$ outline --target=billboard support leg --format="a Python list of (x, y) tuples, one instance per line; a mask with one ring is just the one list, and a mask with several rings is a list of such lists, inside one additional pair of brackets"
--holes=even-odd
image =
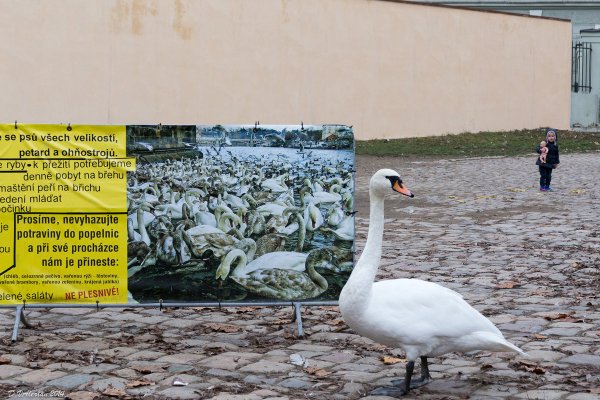
[(297, 324), (297, 331), (298, 337), (304, 337), (301, 312), (301, 303), (294, 303), (295, 315), (294, 313), (293, 321), (295, 320)]
[(13, 329), (12, 340), (13, 343), (17, 341), (20, 324), (22, 322), (25, 327), (29, 328), (33, 328), (33, 327), (27, 320), (24, 313), (24, 305), (17, 305), (16, 308), (15, 317), (15, 321)]

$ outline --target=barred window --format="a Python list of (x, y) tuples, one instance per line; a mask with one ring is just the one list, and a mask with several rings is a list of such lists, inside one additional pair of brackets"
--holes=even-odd
[(587, 42), (574, 42), (572, 48), (572, 92), (576, 92), (589, 93), (591, 90), (591, 51), (592, 53), (591, 43)]

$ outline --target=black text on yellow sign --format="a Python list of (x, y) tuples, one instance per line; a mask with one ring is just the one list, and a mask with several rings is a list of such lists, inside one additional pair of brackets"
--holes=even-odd
[(127, 171), (135, 171), (135, 159), (126, 157), (126, 126), (83, 126), (5, 124), (0, 127), (0, 304), (67, 302), (79, 303), (96, 302), (125, 303), (127, 298), (127, 224), (125, 212), (127, 208)]

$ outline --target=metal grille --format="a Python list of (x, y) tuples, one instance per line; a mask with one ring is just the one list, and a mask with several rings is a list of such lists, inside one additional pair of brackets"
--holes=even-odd
[(574, 42), (572, 49), (572, 92), (576, 92), (589, 93), (591, 90), (591, 51), (592, 53), (591, 43), (587, 42)]

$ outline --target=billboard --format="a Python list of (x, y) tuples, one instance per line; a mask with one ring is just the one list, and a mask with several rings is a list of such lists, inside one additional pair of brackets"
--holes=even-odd
[(43, 303), (106, 303), (110, 304), (172, 302), (235, 302), (309, 300), (336, 300), (353, 266), (354, 235), (353, 196), (354, 141), (351, 129), (342, 125), (293, 126), (197, 125), (77, 126), (0, 124), (0, 304)]

